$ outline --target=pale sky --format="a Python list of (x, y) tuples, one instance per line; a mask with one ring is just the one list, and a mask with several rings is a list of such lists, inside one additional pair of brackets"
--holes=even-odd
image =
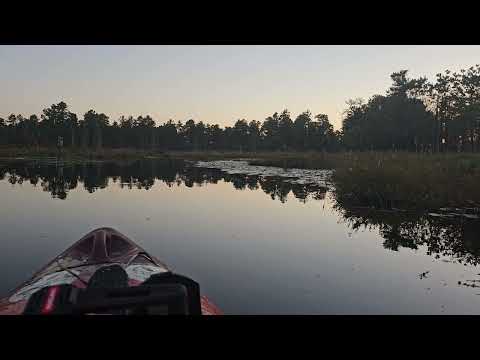
[(408, 69), (411, 77), (426, 76), (432, 79), (436, 73), (449, 69), (455, 71), (480, 63), (480, 46), (348, 46), (344, 45), (332, 46), (244, 46), (116, 46), (96, 45), (92, 46), (0, 46), (0, 117), (6, 117), (12, 113), (25, 115), (41, 114), (42, 109), (63, 100), (80, 118), (90, 109), (107, 114), (112, 121), (123, 115), (151, 115), (158, 124), (171, 119), (185, 121), (190, 118), (208, 123), (217, 123), (222, 126), (231, 125), (239, 118), (261, 120), (288, 107), (294, 119), (299, 113), (308, 109), (314, 114), (325, 113), (337, 130), (341, 125), (341, 115), (347, 99), (359, 97), (366, 99), (374, 94), (383, 94), (390, 85), (390, 74), (401, 69)]

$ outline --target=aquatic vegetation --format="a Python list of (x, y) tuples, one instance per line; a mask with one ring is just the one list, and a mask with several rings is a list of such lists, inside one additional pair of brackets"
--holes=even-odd
[(327, 187), (331, 185), (330, 180), (329, 182), (332, 173), (330, 170), (322, 169), (310, 169), (290, 168), (286, 169), (282, 168), (266, 166), (259, 166), (253, 165), (247, 160), (221, 160), (219, 161), (199, 161), (194, 164), (194, 167), (218, 169), (229, 174), (235, 174), (256, 175), (263, 178), (274, 177), (278, 177), (289, 183), (306, 185), (311, 184)]

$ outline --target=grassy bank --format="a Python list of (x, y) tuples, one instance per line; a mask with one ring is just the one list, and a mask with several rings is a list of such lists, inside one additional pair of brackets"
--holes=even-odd
[(480, 154), (430, 154), (378, 152), (365, 152), (361, 153), (311, 154), (285, 154), (281, 156), (256, 160), (249, 162), (253, 165), (275, 166), (305, 168), (321, 168), (334, 169), (333, 180), (336, 185), (335, 193), (337, 200), (346, 206), (373, 207), (379, 209), (390, 209), (395, 208), (413, 210), (436, 209), (443, 207), (474, 208), (480, 208)]
[[(342, 157), (334, 154), (325, 154), (314, 152), (302, 153), (290, 152), (258, 152), (254, 153), (244, 152), (218, 151), (168, 151), (164, 152), (152, 150), (144, 150), (128, 148), (110, 149), (106, 148), (98, 150), (86, 149), (67, 149), (63, 149), (62, 156), (65, 159), (86, 159), (103, 160), (152, 158), (166, 158), (209, 161), (207, 160), (214, 160), (248, 158), (259, 162), (263, 165), (285, 167), (318, 168), (332, 167), (333, 161), (336, 161)], [(0, 147), (0, 157), (57, 157), (57, 148), (24, 148)]]
[[(65, 160), (107, 160), (130, 159), (138, 159), (158, 155), (154, 152), (134, 149), (108, 149), (94, 150), (88, 149), (86, 150), (78, 148), (78, 149), (63, 149), (60, 157)], [(0, 148), (0, 158), (10, 158), (19, 157), (32, 158), (55, 157), (59, 155), (56, 148)]]
[(409, 153), (366, 153), (352, 155), (336, 165), (333, 177), (336, 187), (337, 200), (351, 206), (369, 206), (385, 209), (397, 208), (414, 210), (433, 209), (444, 207), (480, 207), (480, 155), (472, 154), (450, 154), (428, 155)]
[[(243, 158), (274, 159), (278, 156), (278, 153), (269, 152), (263, 153), (230, 152), (226, 151), (167, 151), (165, 152), (153, 150), (146, 150), (127, 148), (122, 148), (112, 149), (106, 148), (98, 150), (88, 149), (87, 150), (79, 148), (71, 149), (65, 148), (62, 152), (61, 157), (66, 160), (106, 160), (154, 158), (164, 158), (194, 160), (201, 160), (205, 161), (210, 160), (235, 159)], [(42, 148), (0, 147), (0, 158), (9, 158), (22, 157), (29, 158), (56, 157), (58, 153), (56, 148)]]

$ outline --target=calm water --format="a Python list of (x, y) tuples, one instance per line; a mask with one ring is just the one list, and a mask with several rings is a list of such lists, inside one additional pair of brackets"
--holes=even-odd
[(290, 184), (279, 178), (226, 174), (219, 170), (195, 168), (187, 163), (152, 160), (122, 165), (110, 163), (63, 165), (42, 162), (9, 161), (0, 163), (0, 226), (2, 237), (0, 245), (0, 291), (3, 295), (89, 231), (97, 227), (110, 226), (127, 235), (178, 272), (189, 276), (200, 282), (202, 291), (227, 313), (246, 314), (455, 314), (480, 313), (480, 272), (477, 263), (480, 258), (479, 226), (477, 221), (445, 219), (387, 213), (364, 213), (336, 204), (334, 193), (321, 186)]

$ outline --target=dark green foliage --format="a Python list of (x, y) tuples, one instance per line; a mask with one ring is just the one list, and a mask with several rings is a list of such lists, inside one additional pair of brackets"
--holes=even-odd
[(359, 150), (400, 150), (420, 152), (453, 152), (478, 151), (480, 138), (480, 65), (453, 74), (447, 69), (444, 74), (437, 74), (435, 82), (429, 83), (426, 78), (413, 79), (407, 78), (407, 69), (391, 74), (392, 84), (385, 96), (375, 95), (365, 102), (360, 99), (349, 100), (343, 121), (342, 132), (343, 145), (348, 149)]

